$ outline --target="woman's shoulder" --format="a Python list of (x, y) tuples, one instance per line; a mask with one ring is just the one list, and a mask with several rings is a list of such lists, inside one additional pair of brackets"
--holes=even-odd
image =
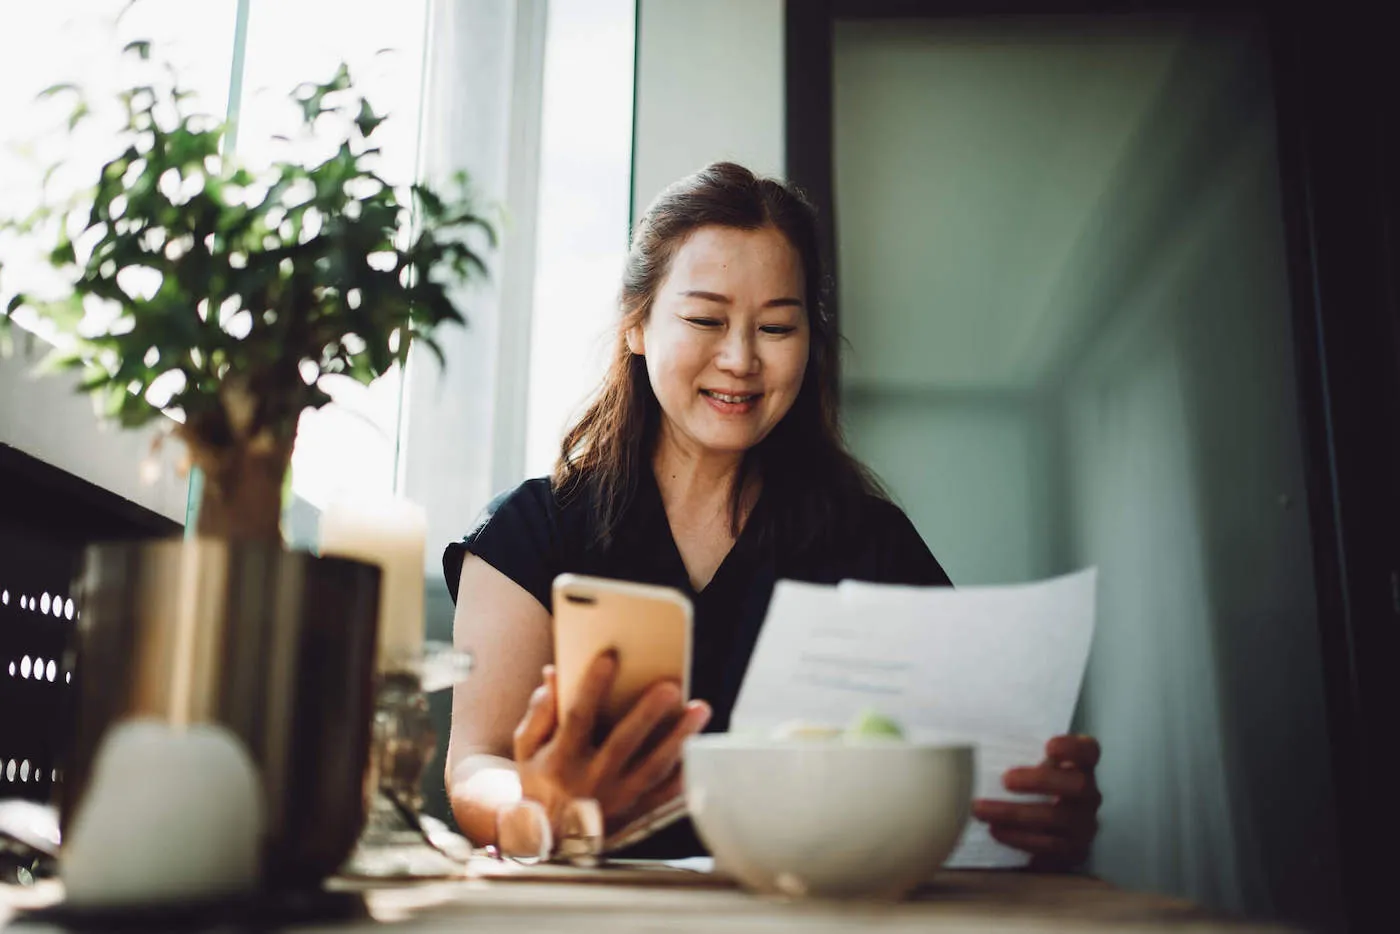
[(552, 516), (558, 512), (559, 505), (554, 493), (553, 485), (548, 475), (525, 480), (513, 488), (500, 492), (483, 508), (477, 519), (477, 527), (483, 526), (493, 520), (498, 514), (547, 517)]
[(497, 495), (483, 508), (477, 519), (474, 531), (482, 529), (492, 523), (504, 521), (515, 523), (555, 526), (576, 524), (587, 521), (591, 514), (589, 496), (587, 490), (561, 491), (551, 476), (543, 476), (525, 480), (516, 486)]
[(849, 528), (843, 530), (853, 563), (853, 576), (876, 582), (928, 585), (946, 585), (952, 583), (913, 521), (902, 508), (890, 499), (877, 492), (867, 492), (860, 497)]
[(868, 526), (884, 528), (907, 525), (912, 526), (912, 522), (902, 508), (895, 504), (892, 500), (881, 493), (868, 490), (859, 497), (857, 515), (858, 521)]
[(854, 539), (874, 545), (886, 545), (893, 542), (907, 544), (911, 541), (923, 542), (913, 522), (902, 508), (882, 493), (872, 491), (861, 494), (847, 519), (848, 527), (843, 531)]
[(846, 492), (843, 496), (827, 494), (828, 511), (812, 529), (819, 532), (818, 538), (826, 540), (869, 540), (912, 530), (914, 526), (904, 511), (879, 489), (863, 489)]
[(560, 496), (549, 476), (526, 480), (493, 498), (480, 512), (470, 530), (446, 548), (443, 557), (444, 577), (454, 597), (463, 562), (469, 552), (477, 555), (539, 596), (545, 591), (540, 581), (552, 576), (547, 572), (562, 560), (571, 543), (586, 533), (586, 507), (576, 498)]

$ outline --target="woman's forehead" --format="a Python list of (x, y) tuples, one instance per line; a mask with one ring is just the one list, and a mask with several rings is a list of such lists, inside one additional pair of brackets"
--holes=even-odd
[(762, 287), (770, 286), (781, 291), (800, 291), (802, 280), (800, 258), (786, 237), (772, 226), (752, 230), (707, 225), (694, 231), (681, 245), (672, 259), (669, 279), (674, 283), (706, 282), (712, 286), (720, 281), (732, 282), (736, 286)]

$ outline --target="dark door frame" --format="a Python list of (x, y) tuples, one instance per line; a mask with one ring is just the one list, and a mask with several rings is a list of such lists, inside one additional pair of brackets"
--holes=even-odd
[[(1382, 910), (1400, 864), (1396, 856), (1400, 825), (1390, 799), (1387, 764), (1400, 706), (1400, 674), (1390, 670), (1400, 659), (1400, 318), (1400, 145), (1396, 142), (1400, 61), (1386, 46), (1379, 11), (1362, 4), (1276, 3), (1229, 3), (1228, 10), (1255, 15), (1267, 34), (1273, 70), (1283, 211), (1292, 300), (1292, 323), (1317, 593), (1343, 887), (1349, 926), (1358, 929)], [(1173, 12), (1219, 14), (1226, 5), (1216, 3), (930, 0), (788, 0), (785, 26), (786, 176), (805, 190), (818, 209), (829, 275), (835, 275), (832, 54), (832, 26), (841, 19), (1096, 15)], [(833, 288), (830, 309), (839, 315)]]

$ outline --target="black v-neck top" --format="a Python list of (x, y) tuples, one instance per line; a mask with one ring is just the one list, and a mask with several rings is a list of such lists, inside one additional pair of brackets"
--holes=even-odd
[[(455, 602), (464, 556), (470, 551), (513, 580), (551, 611), (551, 585), (556, 575), (567, 572), (670, 586), (690, 596), (694, 607), (691, 696), (708, 701), (715, 711), (706, 732), (727, 731), (733, 705), (764, 619), (775, 582), (783, 578), (824, 584), (850, 580), (919, 585), (950, 585), (948, 577), (904, 513), (886, 500), (868, 495), (858, 516), (829, 538), (834, 544), (821, 548), (791, 549), (752, 530), (760, 528), (767, 494), (760, 495), (747, 524), (710, 581), (699, 593), (693, 588), (671, 531), (654, 477), (649, 469), (609, 546), (599, 545), (591, 499), (581, 495), (563, 504), (546, 478), (531, 479), (491, 502), (470, 534), (446, 548), (443, 558), (444, 575)], [(649, 839), (625, 855), (669, 858), (704, 853), (687, 820)]]

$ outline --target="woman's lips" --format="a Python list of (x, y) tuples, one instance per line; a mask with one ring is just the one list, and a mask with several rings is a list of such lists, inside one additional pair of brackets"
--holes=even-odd
[(739, 415), (746, 414), (753, 411), (763, 393), (726, 393), (713, 390), (702, 389), (700, 393), (710, 406), (722, 414)]

